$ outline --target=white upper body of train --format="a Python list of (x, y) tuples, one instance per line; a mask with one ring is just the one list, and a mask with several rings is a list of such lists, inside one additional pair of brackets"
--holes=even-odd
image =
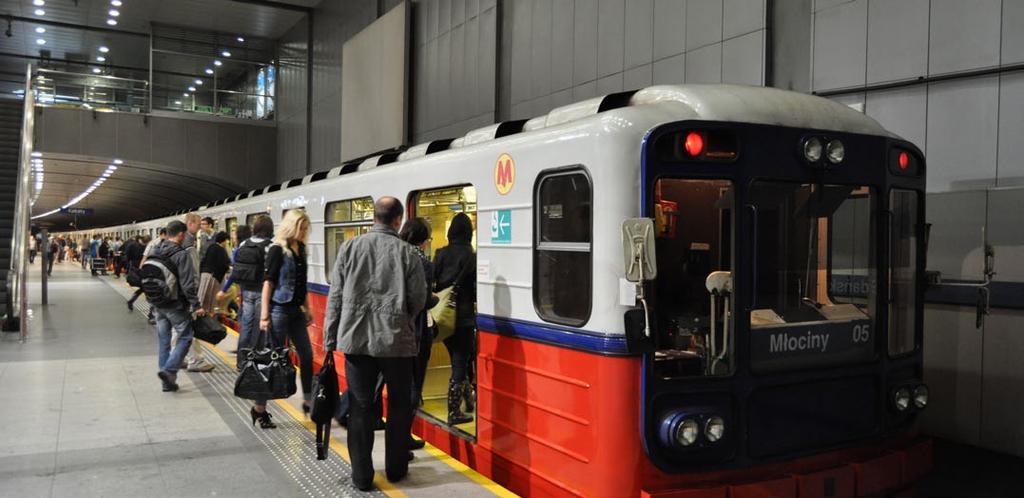
[[(534, 210), (537, 180), (550, 171), (571, 168), (586, 171), (592, 190), (592, 294), (589, 318), (579, 328), (599, 335), (622, 336), (624, 312), (632, 307), (627, 296), (620, 296), (624, 274), (621, 235), (622, 220), (640, 216), (641, 146), (647, 132), (662, 124), (683, 120), (749, 123), (886, 136), (893, 136), (871, 118), (842, 105), (820, 97), (768, 88), (723, 85), (651, 86), (631, 94), (616, 94), (626, 102), (612, 107), (604, 96), (561, 107), (526, 122), (519, 133), (495, 138), (499, 124), (475, 130), (453, 141), (447, 150), (426, 154), (429, 143), (411, 147), (391, 163), (377, 166), (380, 155), (363, 161), (356, 172), (341, 175), (339, 166), (318, 182), (307, 176), (300, 184), (270, 192), (271, 186), (254, 192), (258, 195), (196, 210), (199, 215), (213, 217), (223, 229), (231, 217), (244, 224), (248, 215), (267, 212), (277, 223), (287, 209), (304, 208), (312, 222), (308, 251), (309, 283), (326, 287), (330, 277), (325, 274), (325, 213), (329, 202), (368, 197), (394, 196), (407, 202), (417, 191), (465, 185), (474, 185), (477, 195), (477, 286), (478, 314), (540, 324), (548, 323), (538, 315), (532, 290), (536, 214)], [(180, 215), (81, 232), (118, 234), (151, 233)], [(500, 211), (510, 233), (498, 241), (491, 236), (491, 219)], [(498, 178), (501, 158), (512, 158), (515, 178)], [(443, 246), (445, 241), (435, 241), (435, 248)]]

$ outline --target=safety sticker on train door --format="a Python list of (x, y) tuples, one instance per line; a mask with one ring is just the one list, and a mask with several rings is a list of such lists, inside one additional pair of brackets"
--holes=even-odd
[(511, 217), (511, 210), (496, 210), (491, 212), (491, 244), (501, 244), (506, 245), (511, 243), (512, 224)]

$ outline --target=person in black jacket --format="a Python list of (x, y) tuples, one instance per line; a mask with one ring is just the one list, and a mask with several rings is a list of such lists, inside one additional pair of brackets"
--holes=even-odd
[[(427, 316), (429, 309), (437, 304), (438, 298), (432, 293), (428, 293), (425, 309), (418, 315), (414, 324), (419, 345), (419, 349), (414, 374), (414, 389), (412, 401), (414, 407), (422, 404), (422, 392), (427, 366), (429, 361), (434, 334), (432, 328), (428, 326)], [(423, 266), (427, 289), (433, 289), (433, 281), (434, 265), (424, 253), (424, 249), (428, 248), (431, 240), (429, 224), (422, 218), (414, 218), (405, 223), (399, 234), (400, 238), (413, 246)]]
[(448, 245), (438, 250), (435, 257), (434, 270), (435, 290), (439, 291), (454, 285), (456, 293), (456, 321), (454, 334), (444, 341), (451, 357), (452, 369), (448, 392), (448, 424), (453, 425), (471, 422), (474, 418), (462, 411), (462, 405), (464, 400), (468, 413), (474, 411), (473, 383), (470, 378), (475, 355), (476, 313), (476, 257), (471, 244), (473, 233), (472, 221), (465, 213), (458, 213), (453, 219), (447, 233)]
[[(221, 288), (221, 283), (231, 264), (226, 248), (229, 237), (227, 233), (221, 231), (213, 235), (210, 240), (215, 242), (206, 244), (200, 263), (200, 273), (199, 298), (204, 309), (213, 310), (216, 303), (216, 294)], [(208, 371), (213, 369), (196, 367), (194, 371)]]

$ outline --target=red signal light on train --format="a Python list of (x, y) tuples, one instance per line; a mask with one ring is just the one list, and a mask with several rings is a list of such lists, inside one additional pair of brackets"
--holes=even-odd
[(704, 139), (702, 135), (696, 131), (692, 131), (687, 134), (684, 144), (684, 147), (687, 153), (692, 157), (698, 156), (703, 152), (704, 146)]
[(898, 165), (901, 170), (906, 170), (909, 165), (909, 154), (905, 151), (901, 151), (898, 156)]

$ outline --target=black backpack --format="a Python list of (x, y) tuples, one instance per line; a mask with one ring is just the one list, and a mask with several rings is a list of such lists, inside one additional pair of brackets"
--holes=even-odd
[(236, 252), (232, 266), (231, 278), (236, 282), (242, 285), (258, 285), (262, 283), (264, 276), (264, 262), (266, 249), (272, 241), (266, 240), (258, 243), (250, 240), (246, 240), (241, 244)]
[(185, 249), (180, 248), (165, 256), (151, 256), (144, 262), (139, 270), (140, 287), (151, 304), (160, 307), (166, 307), (178, 302), (180, 297), (177, 269), (175, 263), (170, 259), (176, 254)]

